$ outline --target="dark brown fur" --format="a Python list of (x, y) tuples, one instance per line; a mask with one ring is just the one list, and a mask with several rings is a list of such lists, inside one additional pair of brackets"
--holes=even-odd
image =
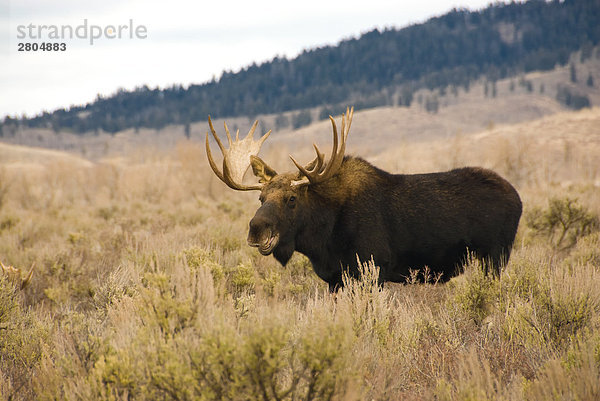
[(284, 266), (295, 251), (302, 253), (309, 258), (317, 275), (329, 284), (332, 291), (342, 285), (342, 273), (346, 270), (354, 276), (358, 275), (356, 256), (365, 261), (372, 257), (380, 269), (380, 281), (404, 282), (410, 274), (409, 269), (419, 269), (428, 266), (433, 273), (441, 273), (444, 281), (454, 276), (470, 250), (497, 274), (508, 260), (522, 210), (522, 205), (518, 194), (511, 184), (492, 171), (480, 168), (462, 168), (440, 173), (405, 175), (393, 175), (379, 169), (357, 157), (345, 157), (341, 169), (330, 179), (318, 184), (295, 186), (289, 185), (300, 176), (291, 173), (276, 175), (263, 186), (260, 197), (262, 205), (250, 223), (248, 243), (259, 248), (263, 254), (272, 254)]

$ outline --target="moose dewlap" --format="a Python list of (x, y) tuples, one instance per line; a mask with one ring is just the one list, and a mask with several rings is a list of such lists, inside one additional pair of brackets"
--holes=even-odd
[[(420, 269), (427, 266), (433, 274), (441, 274), (441, 280), (449, 280), (471, 252), (494, 274), (499, 274), (502, 266), (508, 261), (522, 211), (520, 196), (512, 185), (493, 171), (470, 167), (428, 174), (390, 174), (357, 157), (344, 156), (345, 147), (353, 115), (353, 108), (342, 115), (340, 134), (332, 116), (333, 148), (328, 161), (315, 144), (316, 158), (304, 167), (290, 156), (298, 171), (279, 174), (257, 156), (262, 144), (269, 135), (270, 131), (257, 141), (252, 138), (258, 122), (254, 124), (245, 138), (233, 140), (225, 123), (229, 147), (225, 148), (219, 139), (209, 117), (210, 130), (223, 154), (223, 169), (219, 170), (212, 156), (207, 132), (206, 147), (209, 164), (216, 175), (233, 190), (260, 190), (260, 206), (249, 225), (248, 243), (264, 255), (272, 254), (284, 266), (296, 250), (309, 258), (317, 275), (328, 283), (331, 291), (342, 286), (343, 271), (358, 277), (357, 255), (361, 260), (373, 259), (380, 268), (380, 281), (404, 282), (409, 276), (411, 269)], [(259, 182), (253, 185), (242, 185), (242, 178), (250, 165)]]

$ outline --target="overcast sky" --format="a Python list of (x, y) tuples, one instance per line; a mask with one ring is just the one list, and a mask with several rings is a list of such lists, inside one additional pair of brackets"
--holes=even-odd
[[(126, 1), (108, 0), (98, 1), (76, 0), (0, 0), (0, 117), (7, 115), (34, 115), (42, 111), (92, 102), (98, 94), (110, 95), (120, 88), (131, 89), (145, 84), (151, 87), (166, 87), (178, 84), (202, 83), (219, 76), (225, 70), (237, 71), (244, 66), (269, 60), (278, 55), (292, 58), (304, 50), (336, 43), (376, 28), (403, 27), (444, 13), (455, 7), (474, 10), (484, 8), (491, 0), (369, 0), (360, 2), (312, 0), (289, 2), (278, 0), (233, 1), (134, 0)], [(18, 51), (19, 43), (40, 44), (49, 40), (66, 45), (65, 51)], [(99, 35), (103, 36), (90, 43), (92, 34)]]

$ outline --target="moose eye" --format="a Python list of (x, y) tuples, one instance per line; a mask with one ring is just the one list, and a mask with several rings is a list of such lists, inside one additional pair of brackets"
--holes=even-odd
[(296, 197), (292, 195), (292, 196), (289, 197), (288, 202), (288, 206), (292, 207), (292, 209), (295, 205), (296, 199)]

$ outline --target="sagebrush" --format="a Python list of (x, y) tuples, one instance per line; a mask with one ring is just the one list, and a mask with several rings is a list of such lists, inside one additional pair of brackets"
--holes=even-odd
[(90, 168), (76, 169), (61, 163), (43, 169), (2, 171), (2, 179), (10, 182), (0, 209), (0, 261), (26, 272), (34, 265), (32, 281), (22, 291), (16, 282), (0, 275), (0, 392), (5, 400), (173, 399), (223, 400), (502, 399), (512, 400), (593, 399), (600, 397), (600, 260), (598, 231), (583, 229), (549, 234), (551, 200), (597, 220), (600, 189), (589, 182), (589, 170), (579, 186), (564, 187), (526, 183), (519, 188), (527, 211), (542, 223), (520, 228), (511, 260), (498, 280), (485, 275), (477, 261), (466, 261), (463, 274), (441, 285), (427, 271), (414, 273), (428, 278), (412, 284), (377, 286), (377, 260), (361, 261), (363, 281), (346, 278), (345, 289), (333, 297), (314, 274), (307, 259), (296, 255), (285, 269), (245, 244), (247, 224), (258, 202), (253, 198), (230, 193), (216, 183), (208, 172), (201, 147), (188, 143), (166, 156), (99, 163)]

